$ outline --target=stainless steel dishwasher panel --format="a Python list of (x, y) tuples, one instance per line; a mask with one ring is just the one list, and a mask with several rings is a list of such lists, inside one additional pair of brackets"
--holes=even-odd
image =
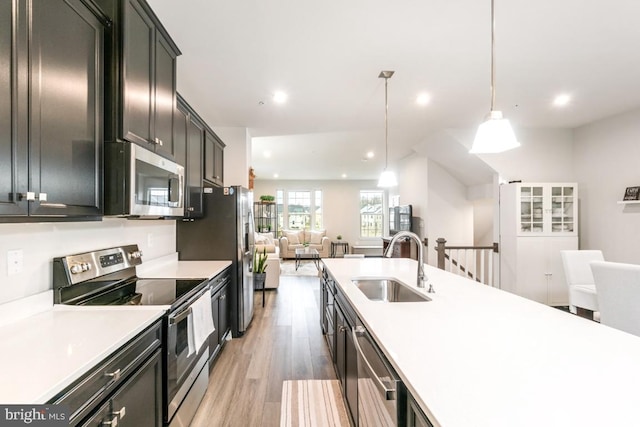
[(383, 427), (398, 425), (398, 400), (400, 396), (401, 381), (387, 361), (366, 329), (360, 325), (353, 329), (352, 333), (358, 356), (358, 427), (370, 426)]

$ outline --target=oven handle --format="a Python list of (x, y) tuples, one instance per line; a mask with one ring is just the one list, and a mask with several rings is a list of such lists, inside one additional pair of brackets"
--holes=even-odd
[(355, 346), (358, 353), (362, 361), (364, 361), (364, 366), (368, 372), (369, 376), (375, 378), (377, 387), (386, 401), (396, 400), (396, 392), (395, 388), (391, 388), (387, 387), (381, 379), (375, 372), (372, 367), (370, 363), (367, 359), (358, 341), (358, 335), (362, 336), (366, 333), (366, 329), (362, 326), (357, 326), (352, 329), (352, 335)]
[(177, 314), (169, 317), (169, 324), (172, 325), (180, 322), (190, 315), (191, 313), (192, 315), (192, 309), (193, 308), (189, 307), (188, 308)]

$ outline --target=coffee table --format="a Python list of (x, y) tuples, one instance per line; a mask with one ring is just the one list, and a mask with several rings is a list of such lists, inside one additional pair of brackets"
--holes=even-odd
[(316, 249), (312, 248), (299, 248), (295, 250), (295, 270), (297, 271), (300, 265), (302, 260), (312, 260), (319, 271), (319, 262), (320, 258), (319, 253)]

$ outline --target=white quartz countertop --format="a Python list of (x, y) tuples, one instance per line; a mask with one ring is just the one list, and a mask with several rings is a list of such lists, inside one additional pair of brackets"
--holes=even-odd
[(200, 278), (207, 279), (212, 278), (219, 274), (226, 268), (231, 265), (231, 261), (179, 261), (176, 253), (170, 255), (152, 260), (147, 262), (143, 261), (143, 264), (136, 267), (136, 273), (138, 277), (147, 278), (166, 278), (189, 279), (196, 279)]
[(352, 277), (391, 276), (415, 287), (417, 262), (409, 259), (336, 259), (323, 261), (416, 400), (434, 424), (442, 427), (609, 426), (636, 425), (640, 415), (640, 338), (494, 288), (489, 287), (426, 265), (426, 273), (436, 292), (428, 295), (433, 301), (413, 303), (389, 303), (370, 301), (351, 282)]
[(135, 307), (120, 306), (100, 307), (87, 307), (57, 305), (50, 309), (15, 322), (0, 326), (0, 341), (2, 345), (0, 355), (0, 404), (28, 404), (45, 403), (139, 333), (151, 325), (164, 314), (167, 308), (163, 306)]

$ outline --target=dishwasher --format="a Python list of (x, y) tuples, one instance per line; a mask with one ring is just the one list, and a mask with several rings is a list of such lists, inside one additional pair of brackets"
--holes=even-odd
[(404, 425), (405, 416), (406, 392), (402, 382), (364, 326), (358, 325), (352, 331), (358, 359), (358, 427), (375, 426), (382, 427)]

